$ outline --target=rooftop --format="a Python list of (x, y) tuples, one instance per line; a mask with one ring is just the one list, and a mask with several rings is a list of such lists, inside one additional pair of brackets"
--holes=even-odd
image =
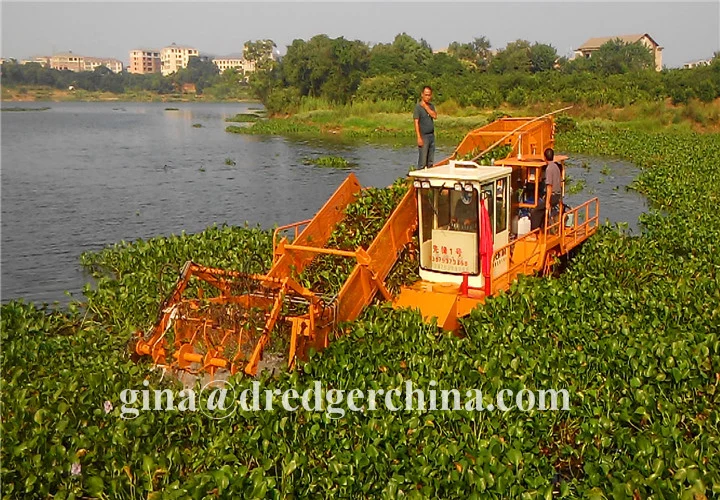
[(597, 49), (605, 43), (618, 39), (626, 43), (636, 43), (644, 37), (646, 37), (659, 46), (651, 36), (645, 32), (641, 34), (619, 35), (613, 36), (599, 37), (591, 38), (575, 50), (580, 50)]
[(173, 43), (167, 46), (163, 47), (163, 49), (169, 49), (173, 48), (178, 49), (193, 50), (197, 50), (195, 47), (183, 45), (177, 45), (177, 44), (173, 42)]

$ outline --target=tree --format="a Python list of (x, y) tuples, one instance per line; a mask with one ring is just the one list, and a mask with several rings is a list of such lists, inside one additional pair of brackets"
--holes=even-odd
[(263, 104), (267, 105), (269, 97), (275, 89), (282, 88), (284, 83), (281, 69), (279, 64), (274, 61), (270, 61), (266, 68), (258, 68), (250, 74), (248, 82), (253, 93)]
[(530, 70), (534, 73), (551, 70), (553, 69), (558, 57), (556, 49), (550, 45), (546, 44), (534, 43), (529, 50), (529, 55), (531, 66)]
[(271, 39), (264, 39), (253, 42), (249, 40), (244, 44), (243, 56), (245, 60), (255, 62), (256, 69), (267, 69), (270, 62), (274, 60), (273, 53), (277, 46)]
[(350, 41), (341, 37), (333, 40), (333, 52), (334, 66), (328, 79), (323, 86), (322, 91), (323, 95), (335, 102), (347, 102), (358, 88), (369, 66), (369, 50), (366, 44), (358, 40)]
[(432, 54), (433, 55), (429, 70), (430, 74), (435, 77), (446, 76), (457, 76), (461, 75), (465, 72), (465, 68), (459, 60), (445, 53)]
[(200, 59), (199, 57), (191, 56), (188, 60), (187, 67), (181, 69), (173, 75), (175, 83), (179, 85), (190, 83), (194, 84), (198, 93), (202, 93), (202, 89), (213, 84), (218, 79), (219, 69), (212, 61)]
[(630, 43), (623, 42), (620, 38), (605, 43), (595, 52), (590, 56), (590, 66), (591, 70), (607, 75), (612, 74), (620, 74), (654, 68), (655, 64), (653, 55), (650, 49), (640, 42)]
[(370, 52), (369, 72), (371, 76), (398, 73), (409, 73), (414, 74), (427, 71), (433, 55), (430, 46), (423, 40), (417, 41), (409, 35), (403, 33), (396, 36), (392, 44), (379, 44), (374, 46)]
[(505, 49), (501, 49), (493, 58), (490, 64), (490, 71), (497, 74), (503, 74), (513, 72), (530, 72), (531, 68), (530, 49), (530, 42), (523, 40), (516, 40), (516, 41), (508, 43)]
[(330, 70), (330, 39), (325, 35), (317, 35), (307, 42), (301, 39), (295, 39), (289, 47), (281, 64), (283, 76), (289, 85), (296, 87), (302, 96), (319, 96), (321, 87)]
[(447, 53), (451, 56), (463, 61), (469, 62), (475, 65), (477, 57), (471, 43), (461, 43), (453, 41), (448, 47)]
[(491, 60), (492, 56), (491, 48), (491, 44), (488, 38), (484, 36), (476, 37), (472, 43), (474, 49), (477, 57), (477, 64), (479, 69), (483, 70), (487, 70)]
[(460, 60), (470, 64), (473, 67), (482, 70), (486, 70), (491, 57), (491, 45), (489, 41), (485, 36), (477, 37), (470, 43), (464, 43), (452, 42), (448, 48), (448, 54)]
[(334, 102), (347, 102), (358, 87), (369, 66), (369, 50), (363, 42), (346, 40), (343, 36), (333, 40), (326, 35), (316, 35), (307, 42), (300, 40), (293, 40), (281, 64), (283, 76), (287, 84), (297, 88), (301, 96), (324, 97)]

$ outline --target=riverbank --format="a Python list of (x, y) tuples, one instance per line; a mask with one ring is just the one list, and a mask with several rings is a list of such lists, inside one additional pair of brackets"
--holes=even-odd
[[(225, 129), (230, 133), (334, 138), (351, 141), (390, 142), (406, 145), (414, 143), (415, 135), (410, 112), (390, 108), (382, 103), (359, 103), (350, 105), (327, 108), (302, 110), (293, 115), (279, 116), (259, 121), (248, 127), (229, 126)], [(677, 131), (720, 132), (720, 99), (712, 103), (691, 102), (683, 105), (673, 105), (667, 102), (633, 104), (625, 108), (575, 106), (556, 117), (558, 128), (570, 130), (578, 123), (588, 122), (609, 123), (619, 123), (632, 129), (646, 132)], [(456, 144), (468, 131), (483, 125), (501, 116), (537, 116), (566, 106), (559, 104), (538, 104), (521, 108), (503, 106), (495, 110), (472, 108), (460, 108), (453, 102), (447, 102), (437, 106), (439, 116), (436, 122), (436, 138), (439, 144), (448, 145)]]
[(48, 87), (40, 87), (26, 86), (28, 87), (2, 88), (2, 102), (32, 102), (36, 101), (49, 102), (70, 102), (74, 101), (89, 102), (110, 102), (114, 101), (121, 102), (236, 102), (259, 103), (259, 101), (249, 97), (245, 99), (216, 99), (207, 95), (199, 95), (186, 93), (159, 94), (148, 91), (135, 91), (118, 94), (110, 92), (90, 91), (79, 89), (73, 90), (59, 89)]

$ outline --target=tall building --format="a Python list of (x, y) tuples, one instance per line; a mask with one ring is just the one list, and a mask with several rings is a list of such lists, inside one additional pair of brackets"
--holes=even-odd
[(134, 49), (130, 51), (130, 62), (128, 70), (131, 73), (140, 74), (161, 73), (161, 62), (160, 51), (155, 49)]
[(163, 76), (169, 75), (188, 65), (189, 58), (194, 56), (198, 58), (199, 54), (198, 49), (184, 46), (179, 46), (174, 43), (169, 46), (162, 48), (160, 52), (161, 66), (161, 72)]

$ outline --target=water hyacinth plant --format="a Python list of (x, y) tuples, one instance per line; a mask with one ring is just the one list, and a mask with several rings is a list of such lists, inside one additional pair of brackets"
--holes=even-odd
[(261, 117), (257, 114), (253, 113), (240, 113), (233, 116), (225, 119), (226, 122), (234, 122), (245, 123), (250, 122), (250, 123), (258, 121)]
[[(463, 320), (463, 336), (445, 334), (410, 311), (375, 305), (341, 331), (327, 349), (301, 364), (296, 371), (260, 375), (262, 388), (304, 391), (315, 381), (337, 389), (396, 388), (409, 380), (418, 387), (479, 388), (489, 396), (502, 389), (566, 388), (572, 397), (568, 412), (390, 411), (347, 412), (340, 419), (309, 410), (239, 412), (219, 422), (199, 412), (146, 411), (131, 421), (118, 418), (121, 390), (142, 388), (146, 379), (152, 388), (180, 390), (181, 385), (144, 362), (136, 365), (126, 349), (134, 329), (150, 326), (185, 260), (254, 274), (271, 267), (271, 233), (258, 228), (212, 227), (202, 233), (125, 242), (82, 256), (81, 261), (97, 281), (85, 289), (86, 300), (61, 311), (39, 309), (18, 300), (3, 305), (0, 318), (2, 348), (2, 484), (6, 497), (202, 498), (209, 495), (241, 498), (374, 497), (445, 498), (709, 498), (720, 496), (720, 278), (720, 192), (720, 136), (688, 133), (647, 133), (610, 126), (579, 126), (559, 136), (556, 150), (626, 158), (643, 169), (635, 185), (657, 208), (642, 216), (643, 234), (631, 237), (607, 225), (588, 241), (559, 278), (524, 277)], [(337, 243), (351, 247), (365, 244), (401, 187), (363, 192)], [(308, 285), (334, 287), (345, 268), (327, 265), (306, 276)], [(237, 392), (250, 387), (252, 379), (232, 379)]]
[(310, 165), (310, 164), (322, 167), (335, 168), (350, 168), (353, 164), (344, 158), (336, 156), (320, 156), (315, 158), (306, 158), (303, 160), (303, 164)]

